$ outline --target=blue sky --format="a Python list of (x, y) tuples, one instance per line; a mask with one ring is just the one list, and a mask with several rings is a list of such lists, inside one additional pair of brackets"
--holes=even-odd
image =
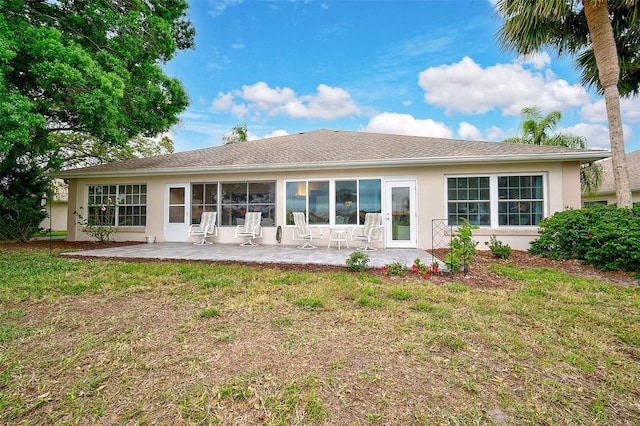
[[(497, 141), (519, 134), (520, 110), (526, 106), (537, 105), (547, 112), (559, 110), (563, 117), (558, 130), (586, 137), (590, 147), (610, 149), (604, 100), (593, 91), (581, 86), (571, 58), (543, 52), (528, 58), (500, 49), (495, 34), (500, 22), (489, 0), (396, 1), (244, 0), (189, 0), (189, 14), (196, 30), (196, 49), (181, 52), (165, 66), (166, 73), (182, 80), (191, 100), (190, 106), (181, 116), (182, 123), (170, 132), (177, 152), (222, 144), (222, 136), (238, 124), (246, 122), (251, 140), (320, 129), (379, 132), (465, 139)], [(627, 153), (640, 148), (640, 101), (636, 99), (622, 99), (622, 111)]]

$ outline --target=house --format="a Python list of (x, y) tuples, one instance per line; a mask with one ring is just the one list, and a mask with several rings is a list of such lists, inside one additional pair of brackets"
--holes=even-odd
[[(328, 242), (331, 229), (350, 229), (362, 223), (367, 212), (382, 212), (384, 235), (373, 246), (392, 248), (430, 248), (447, 247), (451, 231), (447, 225), (458, 225), (465, 219), (480, 227), (473, 231), (481, 249), (492, 234), (515, 249), (525, 249), (538, 234), (537, 223), (543, 218), (567, 208), (579, 208), (581, 203), (579, 164), (609, 157), (609, 152), (558, 147), (329, 130), (318, 130), (289, 135), (63, 171), (55, 175), (68, 181), (70, 211), (78, 210), (118, 226), (115, 240), (145, 241), (145, 236), (155, 236), (157, 241), (188, 241), (189, 224), (198, 223), (202, 211), (218, 211), (219, 233), (215, 241), (221, 243), (238, 243), (234, 230), (246, 211), (262, 211), (263, 235), (259, 244), (279, 244), (276, 237), (281, 235), (281, 244), (294, 244), (292, 212), (303, 211), (311, 224), (327, 228), (323, 238)], [(68, 240), (88, 240), (70, 213), (67, 218)]]
[[(603, 181), (598, 191), (598, 194), (594, 196), (583, 196), (583, 205), (596, 204), (616, 204), (616, 191), (613, 173), (612, 160), (610, 157), (599, 162), (603, 170)], [(626, 154), (628, 171), (629, 175), (633, 203), (640, 203), (640, 149)]]
[(67, 187), (63, 180), (59, 179), (55, 179), (53, 182), (52, 197), (47, 199), (47, 203), (44, 209), (47, 213), (47, 217), (41, 222), (39, 227), (44, 230), (61, 231), (66, 231), (67, 227), (68, 205), (68, 194)]

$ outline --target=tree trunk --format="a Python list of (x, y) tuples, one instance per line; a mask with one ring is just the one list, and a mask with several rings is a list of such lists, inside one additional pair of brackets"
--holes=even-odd
[(583, 0), (583, 6), (588, 26), (601, 84), (604, 90), (609, 129), (610, 140), (617, 206), (627, 208), (632, 208), (632, 201), (630, 184), (626, 158), (622, 126), (618, 85), (620, 70), (615, 42), (606, 0)]

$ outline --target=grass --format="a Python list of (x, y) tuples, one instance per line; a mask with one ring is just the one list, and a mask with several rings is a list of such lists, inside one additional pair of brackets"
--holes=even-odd
[(258, 267), (163, 262), (151, 263), (66, 259), (36, 250), (11, 251), (0, 248), (0, 424), (154, 423), (167, 424), (518, 424), (638, 424), (640, 413), (640, 290), (568, 275), (550, 268), (520, 269), (507, 264), (495, 264), (493, 272), (513, 279), (512, 289), (478, 289), (459, 281), (441, 285), (428, 280), (383, 279), (363, 273), (309, 273)]
[(66, 237), (67, 233), (67, 231), (66, 230), (62, 231), (50, 231), (46, 230), (44, 231), (35, 233), (33, 237), (50, 237), (48, 236), (55, 237)]

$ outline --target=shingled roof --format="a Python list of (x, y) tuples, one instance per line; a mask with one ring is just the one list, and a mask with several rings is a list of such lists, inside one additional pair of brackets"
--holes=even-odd
[(61, 171), (55, 175), (62, 178), (84, 177), (143, 175), (172, 175), (188, 173), (209, 173), (304, 170), (324, 170), (363, 167), (398, 167), (412, 165), (465, 164), (482, 162), (591, 161), (609, 157), (609, 151), (574, 149), (559, 147), (463, 140), (347, 131), (317, 130), (308, 132), (231, 144), (164, 155), (111, 163), (91, 167)]
[[(640, 149), (626, 154), (627, 164), (631, 189), (633, 191), (640, 191)], [(601, 163), (604, 175), (602, 184), (599, 189), (599, 194), (614, 194), (616, 190), (614, 179), (612, 162), (611, 157), (602, 161)]]

